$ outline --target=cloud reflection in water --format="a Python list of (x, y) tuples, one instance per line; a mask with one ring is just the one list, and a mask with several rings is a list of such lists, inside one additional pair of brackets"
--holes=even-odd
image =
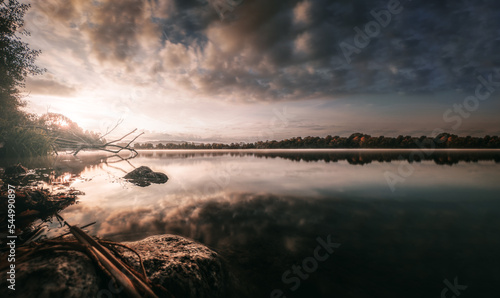
[[(467, 295), (485, 296), (493, 291), (499, 265), (500, 201), (496, 200), (500, 187), (498, 183), (498, 164), (491, 160), (442, 165), (429, 160), (414, 164), (415, 172), (394, 194), (388, 188), (382, 175), (384, 171), (397, 169), (399, 162), (373, 162), (362, 166), (351, 164), (347, 161), (327, 162), (323, 159), (310, 162), (297, 162), (279, 155), (261, 158), (245, 154), (161, 152), (147, 152), (130, 162), (134, 165), (148, 166), (155, 171), (165, 172), (171, 179), (165, 185), (152, 185), (146, 189), (118, 182), (122, 172), (102, 164), (84, 170), (83, 174), (94, 179), (74, 186), (87, 194), (76, 204), (63, 211), (63, 215), (69, 222), (85, 224), (97, 220), (97, 225), (89, 228), (90, 233), (117, 240), (138, 240), (149, 235), (172, 233), (192, 238), (213, 248), (222, 254), (253, 297), (268, 297), (273, 288), (283, 289), (287, 297), (424, 297), (441, 293), (443, 279), (458, 276), (460, 281), (468, 285)], [(282, 273), (312, 254), (317, 244), (315, 238), (328, 236), (343, 245), (293, 292), (281, 279)], [(303, 159), (311, 159), (314, 153), (303, 153)], [(127, 172), (131, 166), (122, 165)]]

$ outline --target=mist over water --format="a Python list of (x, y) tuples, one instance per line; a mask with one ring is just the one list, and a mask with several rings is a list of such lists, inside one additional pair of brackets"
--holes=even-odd
[[(93, 153), (82, 154), (78, 159), (70, 156), (60, 156), (49, 162), (60, 173), (71, 172), (80, 176), (71, 185), (84, 192), (78, 204), (69, 207), (60, 213), (68, 222), (81, 225), (97, 221), (89, 230), (90, 234), (121, 241), (138, 240), (150, 235), (172, 233), (195, 239), (222, 254), (250, 297), (270, 297), (272, 290), (279, 289), (288, 297), (440, 297), (446, 279), (452, 282), (456, 276), (460, 285), (467, 285), (463, 297), (480, 297), (494, 293), (499, 274), (500, 225), (499, 174), (500, 167), (498, 151), (439, 151), (422, 161), (410, 163), (407, 157), (410, 151), (376, 150), (334, 150), (228, 151), (143, 151), (134, 159), (122, 161)], [(167, 184), (153, 184), (145, 188), (136, 186), (120, 178), (140, 165), (169, 175)], [(311, 272), (294, 273), (293, 266), (304, 266), (304, 260), (313, 257), (319, 238), (341, 244), (326, 260), (318, 262)], [(413, 168), (413, 172), (391, 190), (384, 175), (387, 171), (397, 174), (400, 167), (409, 165)], [(49, 236), (63, 233), (57, 224), (52, 224)]]

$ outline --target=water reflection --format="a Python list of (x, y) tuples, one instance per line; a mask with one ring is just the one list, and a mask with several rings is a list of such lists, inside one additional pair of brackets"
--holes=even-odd
[[(407, 164), (411, 151), (361, 150), (257, 151), (141, 151), (135, 159), (113, 163), (105, 156), (93, 154), (82, 155), (77, 159), (67, 156), (58, 157), (54, 165), (61, 173), (77, 174), (90, 178), (86, 181), (75, 181), (72, 186), (87, 193), (79, 201), (62, 212), (64, 219), (81, 225), (96, 221), (96, 225), (89, 227), (90, 233), (115, 240), (139, 240), (149, 235), (172, 233), (192, 238), (217, 250), (228, 261), (234, 272), (246, 287), (250, 297), (268, 297), (273, 289), (282, 289), (287, 297), (425, 297), (440, 295), (445, 277), (450, 280), (457, 276), (460, 282), (468, 286), (467, 296), (481, 297), (496, 293), (495, 285), (498, 278), (500, 239), (500, 214), (499, 151), (440, 151), (414, 164), (414, 173), (392, 193), (383, 175), (384, 171), (397, 171), (400, 164)], [(291, 284), (282, 282), (282, 274), (312, 255), (317, 243), (315, 238), (329, 236), (343, 245), (305, 279), (295, 292), (290, 289)], [(140, 188), (120, 178), (138, 166), (145, 166), (168, 175), (168, 183)], [(64, 233), (54, 224), (50, 236)]]
[(157, 150), (140, 151), (139, 156), (149, 158), (157, 158), (182, 159), (200, 157), (221, 157), (225, 156), (238, 157), (277, 158), (281, 158), (296, 161), (302, 161), (309, 162), (316, 161), (333, 162), (346, 161), (350, 164), (357, 165), (362, 165), (374, 162), (382, 162), (401, 161), (418, 162), (430, 160), (440, 165), (450, 165), (457, 164), (462, 161), (466, 162), (493, 161), (500, 164), (500, 150), (457, 150), (453, 149), (447, 150), (389, 150), (383, 149), (341, 150), (318, 149), (314, 150), (213, 150), (209, 151), (205, 150), (178, 150), (181, 152), (176, 152), (176, 150)]
[[(500, 224), (500, 200), (439, 201), (414, 200), (403, 202), (388, 200), (365, 201), (334, 198), (310, 199), (306, 198), (247, 193), (230, 193), (203, 200), (187, 202), (174, 208), (165, 207), (169, 200), (160, 200), (156, 205), (146, 206), (132, 210), (119, 210), (109, 213), (106, 218), (101, 220), (95, 231), (117, 240), (137, 240), (149, 235), (171, 233), (189, 237), (207, 245), (220, 252), (232, 266), (233, 270), (248, 287), (251, 297), (269, 297), (269, 293), (276, 288), (283, 289), (288, 297), (427, 297), (434, 293), (440, 293), (443, 278), (459, 276), (471, 289), (468, 293), (478, 297), (492, 290), (500, 260), (497, 255), (500, 244), (498, 236)], [(297, 291), (290, 291), (291, 284), (282, 283), (282, 274), (311, 254), (316, 245), (315, 238), (328, 236), (343, 245), (336, 252), (302, 283)], [(90, 208), (85, 212), (96, 212)]]
[(9, 166), (20, 163), (21, 164), (29, 169), (40, 169), (44, 170), (48, 169), (54, 172), (54, 175), (58, 177), (65, 173), (69, 173), (73, 175), (78, 175), (84, 171), (107, 166), (113, 166), (113, 164), (123, 164), (130, 163), (128, 156), (124, 155), (108, 154), (100, 152), (82, 152), (75, 156), (68, 154), (62, 154), (55, 156), (36, 157), (28, 158), (0, 159), (0, 169)]

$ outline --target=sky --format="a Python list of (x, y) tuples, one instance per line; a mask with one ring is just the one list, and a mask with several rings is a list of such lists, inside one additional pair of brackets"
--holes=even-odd
[(250, 142), (304, 136), (348, 136), (356, 131), (376, 136), (431, 135), (444, 131), (460, 135), (483, 136), (500, 132), (500, 2), (492, 0), (419, 0), (299, 0), (276, 1), (254, 0), (122, 0), (57, 0), (25, 1), (33, 6), (27, 14), (25, 28), (32, 34), (23, 38), (35, 49), (42, 49), (36, 64), (47, 69), (46, 74), (26, 78), (27, 111), (38, 113), (52, 112), (64, 114), (85, 129), (103, 133), (119, 120), (123, 121), (114, 134), (118, 136), (135, 128), (146, 133), (139, 141), (168, 140), (202, 142)]

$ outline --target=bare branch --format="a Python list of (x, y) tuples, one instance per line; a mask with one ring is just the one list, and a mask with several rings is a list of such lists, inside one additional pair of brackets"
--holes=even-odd
[(119, 139), (108, 142), (105, 144), (106, 146), (119, 141), (123, 140), (123, 139), (131, 134), (133, 134), (136, 130), (137, 132), (137, 128), (127, 134), (123, 136)]
[(105, 134), (99, 137), (102, 141), (103, 139), (103, 138), (115, 130), (123, 121), (123, 119), (119, 119), (115, 125), (111, 130), (105, 129), (107, 130)]
[(82, 144), (77, 148), (73, 154), (76, 156), (81, 150), (90, 149), (101, 150), (107, 152), (114, 153), (112, 154), (117, 154), (124, 150), (130, 151), (133, 155), (133, 157), (137, 156), (138, 152), (130, 145), (140, 136), (144, 134), (143, 132), (136, 136), (124, 146), (116, 144), (115, 143), (122, 140), (128, 136), (134, 133), (138, 129), (134, 129), (134, 130), (116, 140), (111, 141), (104, 144)]

